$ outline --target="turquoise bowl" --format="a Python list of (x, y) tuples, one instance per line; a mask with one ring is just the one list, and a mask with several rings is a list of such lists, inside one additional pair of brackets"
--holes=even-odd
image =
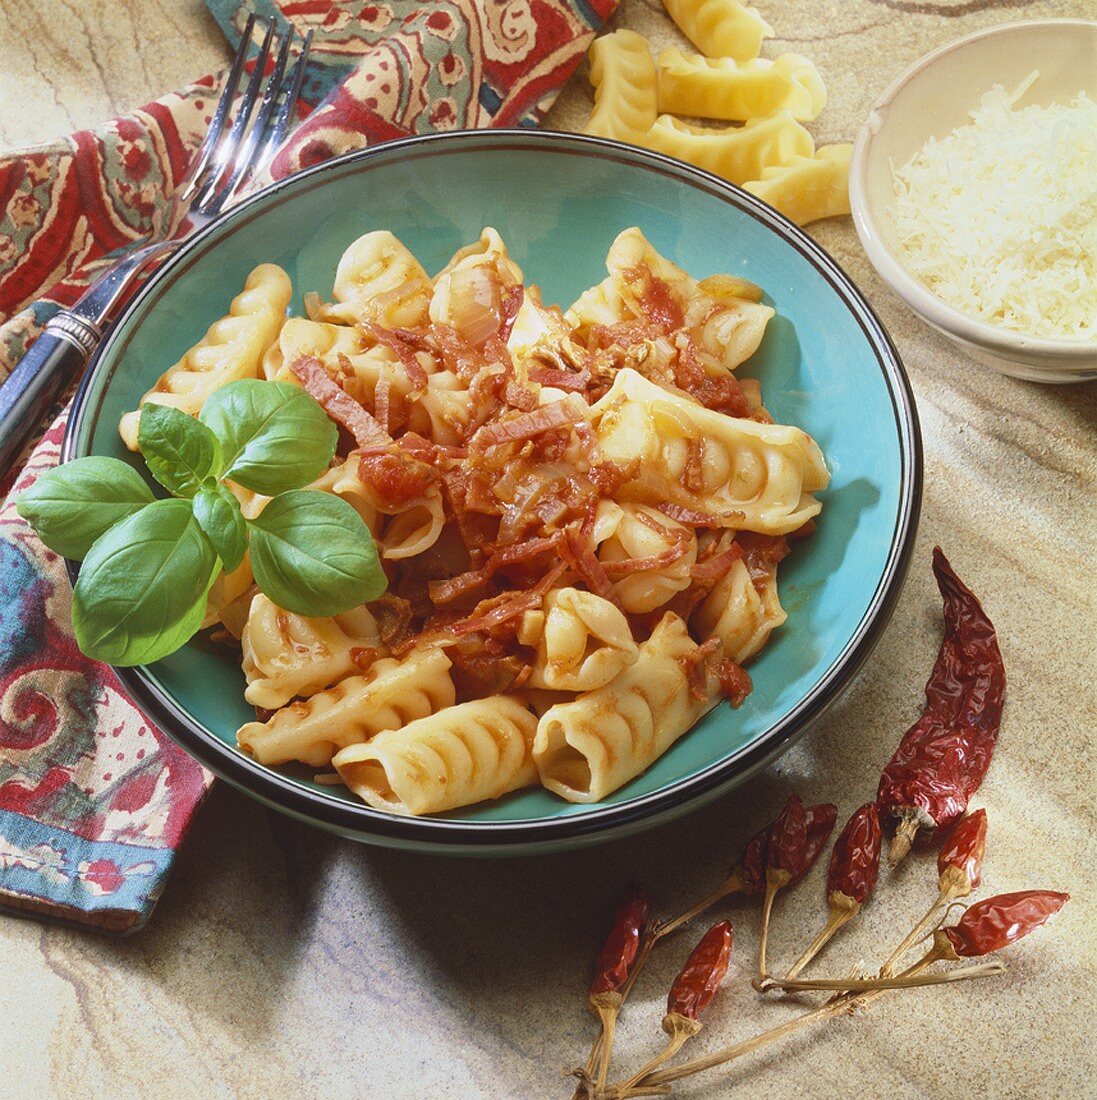
[(235, 729), (251, 718), (239, 665), (198, 638), (153, 666), (117, 670), (122, 682), (148, 716), (212, 771), (273, 808), (355, 839), (391, 846), (480, 855), (555, 850), (618, 837), (679, 815), (739, 785), (790, 746), (833, 703), (877, 642), (898, 596), (913, 544), (921, 492), (921, 449), (913, 398), (898, 355), (872, 310), (838, 265), (802, 232), (749, 194), (675, 160), (596, 138), (518, 130), (456, 133), (394, 142), (316, 166), (255, 196), (194, 237), (141, 289), (112, 330), (78, 394), (64, 446), (65, 459), (93, 454), (132, 460), (116, 433), (117, 420), (225, 309), (255, 263), (273, 261), (292, 275), (299, 313), (305, 291), (329, 295), (337, 260), (346, 246), (364, 231), (390, 229), (433, 271), (488, 224), (498, 228), (529, 280), (541, 286), (546, 301), (564, 304), (604, 277), (604, 256), (618, 231), (637, 224), (659, 250), (696, 276), (727, 272), (759, 282), (777, 313), (761, 348), (742, 372), (762, 378), (765, 400), (777, 420), (801, 426), (818, 440), (833, 476), (817, 533), (782, 565), (781, 591), (790, 618), (750, 668), (755, 690), (739, 710), (718, 706), (644, 774), (597, 805), (571, 805), (542, 790), (527, 790), (493, 803), (421, 820), (373, 811), (341, 789), (313, 784), (310, 768), (265, 769), (235, 748)]

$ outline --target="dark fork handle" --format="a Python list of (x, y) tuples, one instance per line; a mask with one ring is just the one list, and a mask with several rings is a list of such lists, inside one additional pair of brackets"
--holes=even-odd
[(85, 320), (66, 311), (54, 317), (13, 371), (0, 387), (0, 480), (5, 475), (64, 388), (81, 373), (100, 336), (98, 329)]

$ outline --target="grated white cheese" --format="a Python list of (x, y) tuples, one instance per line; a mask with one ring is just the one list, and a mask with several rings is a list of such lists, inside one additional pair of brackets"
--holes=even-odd
[(893, 172), (896, 192), (895, 225), (910, 268), (940, 298), (974, 318), (1038, 337), (1097, 339), (1097, 104), (1082, 93), (1069, 105), (1013, 107), (1038, 76), (1035, 72), (1011, 95), (998, 85), (984, 95), (971, 120), (941, 140), (931, 139), (909, 163)]

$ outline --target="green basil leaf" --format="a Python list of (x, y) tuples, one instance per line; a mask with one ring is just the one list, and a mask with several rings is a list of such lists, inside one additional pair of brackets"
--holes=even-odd
[(212, 430), (220, 442), (224, 458), (223, 475), (253, 491), (270, 496), (303, 486), (314, 480), (326, 469), (334, 453), (338, 437), (337, 428), (320, 405), (300, 387), (284, 382), (241, 380), (216, 390), (207, 400), (200, 415), (200, 420)]
[(96, 540), (110, 528), (153, 501), (153, 493), (136, 469), (119, 460), (103, 457), (85, 457), (61, 465), (40, 475), (32, 486), (19, 495), (17, 513), (30, 524), (47, 547), (66, 558), (82, 560)]
[(201, 487), (193, 500), (194, 515), (213, 546), (227, 572), (231, 572), (239, 566), (247, 549), (247, 528), (237, 499), (224, 485)]
[(139, 423), (138, 446), (145, 461), (156, 480), (175, 496), (192, 497), (207, 478), (219, 475), (221, 466), (220, 446), (216, 437), (208, 427), (186, 413), (166, 405), (147, 403), (142, 408)]
[(177, 650), (197, 631), (205, 615), (206, 595), (217, 573), (217, 555), (194, 515), (190, 501), (171, 499), (154, 502), (110, 529), (89, 549), (74, 590), (72, 618), (76, 641), (87, 656), (116, 665), (149, 664)]
[(257, 585), (276, 605), (291, 612), (317, 618), (339, 614), (382, 594), (388, 585), (370, 532), (356, 511), (338, 496), (313, 490), (300, 490), (276, 496), (256, 519), (249, 520), (251, 563)]

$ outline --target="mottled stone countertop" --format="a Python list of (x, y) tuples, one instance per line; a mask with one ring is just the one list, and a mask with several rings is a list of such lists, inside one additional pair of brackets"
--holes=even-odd
[[(985, 892), (1041, 887), (1069, 890), (1075, 898), (1053, 925), (1005, 954), (1010, 972), (985, 982), (892, 995), (862, 1017), (840, 1020), (680, 1086), (682, 1097), (1026, 1097), (1095, 1095), (1094, 992), (1094, 657), (1097, 461), (1097, 386), (1042, 387), (1011, 380), (970, 364), (911, 316), (870, 269), (847, 218), (812, 228), (873, 302), (901, 350), (917, 395), (926, 449), (925, 500), (914, 565), (895, 616), (875, 654), (848, 695), (810, 735), (751, 785), (691, 816), (633, 839), (578, 853), (508, 862), (436, 858), (358, 846), (296, 824), (220, 785), (203, 809), (150, 925), (127, 941), (0, 917), (0, 1097), (344, 1097), (551, 1098), (571, 1095), (560, 1070), (578, 1060), (593, 1034), (582, 1000), (592, 958), (623, 883), (640, 877), (670, 906), (712, 887), (750, 829), (774, 812), (792, 786), (807, 800), (835, 800), (843, 817), (872, 793), (881, 764), (915, 713), (939, 637), (939, 602), (929, 570), (930, 549), (939, 542), (995, 618), (1012, 679), (998, 755), (977, 800), (991, 814)], [(94, 123), (221, 64), (228, 51), (199, 0), (6, 0), (0, 8), (0, 143), (18, 145)], [(1093, 14), (1092, 0), (798, 0), (756, 0), (779, 34), (766, 53), (795, 50), (812, 56), (827, 81), (830, 104), (813, 129), (819, 142), (851, 139), (874, 97), (916, 56), (980, 26), (1021, 18)], [(871, 963), (928, 902), (934, 874), (925, 853), (883, 882), (859, 923), (832, 945), (821, 971), (840, 974), (862, 958)], [(791, 1017), (796, 1006), (762, 1004), (746, 982), (758, 924), (750, 906), (729, 907), (738, 932), (738, 962), (693, 1046), (697, 1054)], [(685, 948), (680, 941), (655, 960), (619, 1035), (621, 1063), (634, 1065), (661, 1046), (661, 998)], [(771, 957), (789, 960), (823, 916), (821, 868), (792, 899), (778, 904)], [(675, 35), (656, 0), (625, 0), (617, 21), (668, 43)], [(580, 127), (591, 100), (584, 68), (550, 116), (556, 127)]]

